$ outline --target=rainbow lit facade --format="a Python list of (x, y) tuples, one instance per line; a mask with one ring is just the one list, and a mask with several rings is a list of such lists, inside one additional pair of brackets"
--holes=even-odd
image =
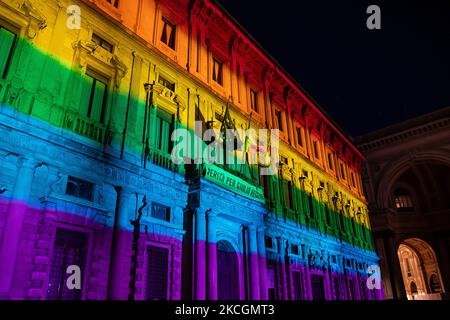
[[(0, 299), (44, 299), (230, 300), (383, 300), (382, 288), (369, 288), (368, 269), (380, 263), (374, 248), (360, 174), (363, 156), (315, 103), (234, 21), (220, 6), (210, 1), (164, 0), (17, 1), (3, 0), (0, 7)], [(236, 128), (279, 129), (281, 167), (274, 176), (260, 176), (258, 166), (176, 165), (171, 160), (171, 133), (179, 127), (194, 131), (196, 121), (201, 121), (205, 128), (220, 128), (227, 113)], [(81, 289), (71, 289), (66, 285), (69, 265), (80, 266)], [(248, 149), (237, 155), (245, 158)], [(248, 195), (245, 189), (257, 190)]]

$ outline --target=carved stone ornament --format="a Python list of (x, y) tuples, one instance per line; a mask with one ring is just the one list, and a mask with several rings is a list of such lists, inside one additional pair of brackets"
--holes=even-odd
[(26, 27), (26, 36), (30, 39), (34, 39), (38, 34), (42, 30), (47, 26), (46, 19), (40, 12), (40, 11), (36, 9), (30, 0), (25, 0), (23, 1), (19, 1), (19, 6), (18, 6), (21, 11), (25, 13), (25, 14), (28, 19), (28, 24)]

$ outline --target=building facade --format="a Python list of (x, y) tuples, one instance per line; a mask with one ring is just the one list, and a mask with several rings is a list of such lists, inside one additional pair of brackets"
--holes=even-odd
[(450, 129), (450, 108), (445, 108), (429, 114), (386, 128), (356, 139), (358, 145), (368, 158), (363, 170), (364, 182), (368, 197), (370, 214), (377, 251), (381, 259), (384, 294), (387, 299), (434, 300), (439, 299), (448, 299), (448, 291), (450, 287), (450, 211), (448, 192), (450, 185)]
[[(219, 5), (211, 1), (161, 0), (93, 0), (59, 1), (1, 0), (0, 8), (0, 299), (134, 299), (138, 300), (271, 299), (285, 300), (382, 299), (383, 295), (371, 270), (378, 265), (360, 175), (364, 157), (325, 113)], [(237, 129), (279, 129), (280, 166), (272, 176), (259, 175), (260, 167), (251, 165), (175, 164), (171, 157), (173, 131), (182, 128), (193, 131), (198, 122), (202, 132), (210, 128), (219, 129), (225, 123)], [(236, 157), (249, 158), (249, 148), (234, 153)]]

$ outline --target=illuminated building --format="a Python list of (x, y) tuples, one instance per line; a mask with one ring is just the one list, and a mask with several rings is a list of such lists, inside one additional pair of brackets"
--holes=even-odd
[[(209, 1), (146, 1), (142, 0), (112, 1), (5, 1), (0, 2), (1, 41), (0, 46), (0, 170), (1, 174), (0, 231), (0, 297), (8, 299), (157, 299), (382, 299), (381, 290), (372, 290), (366, 285), (368, 267), (377, 264), (359, 172), (364, 158), (341, 131), (305, 92), (242, 29), (221, 7)], [(220, 127), (228, 111), (235, 128), (259, 128), (280, 129), (280, 171), (274, 176), (262, 177), (254, 166), (178, 166), (171, 161), (171, 132), (178, 127), (193, 130), (195, 121), (202, 121), (205, 128)], [(69, 265), (79, 266), (81, 271), (81, 290), (70, 290), (66, 284)], [(218, 183), (216, 173), (220, 173), (253, 193)]]
[(367, 192), (376, 249), (381, 258), (380, 262), (383, 279), (384, 294), (386, 299), (433, 300), (449, 299), (450, 277), (450, 257), (449, 253), (450, 241), (450, 221), (449, 217), (450, 203), (448, 195), (450, 184), (450, 153), (448, 148), (450, 136), (450, 107), (443, 109), (391, 126), (357, 138), (358, 144), (367, 156), (367, 161), (364, 167), (364, 182)]

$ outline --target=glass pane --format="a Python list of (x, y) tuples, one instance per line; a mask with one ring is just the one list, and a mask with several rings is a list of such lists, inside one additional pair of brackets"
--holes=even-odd
[(91, 97), (92, 89), (93, 84), (94, 80), (91, 76), (87, 75), (86, 74), (83, 78), (82, 85), (82, 92), (80, 100), (80, 113), (85, 116), (88, 116), (89, 105)]
[(170, 125), (168, 122), (164, 121), (162, 121), (161, 132), (161, 151), (168, 153), (169, 149), (169, 137)]
[(153, 131), (154, 135), (155, 146), (157, 149), (161, 149), (160, 137), (161, 135), (161, 122), (162, 120), (158, 117), (157, 116), (155, 123), (155, 127)]
[(6, 30), (7, 29), (0, 28), (0, 77), (3, 77), (5, 71), (7, 67), (7, 63), (9, 62), (9, 58), (12, 50), (15, 38), (15, 34), (12, 33)]
[(105, 94), (106, 90), (106, 85), (100, 81), (96, 79), (95, 84), (94, 93), (92, 101), (91, 113), (91, 117), (93, 120), (100, 121), (104, 119), (101, 119), (104, 107)]

